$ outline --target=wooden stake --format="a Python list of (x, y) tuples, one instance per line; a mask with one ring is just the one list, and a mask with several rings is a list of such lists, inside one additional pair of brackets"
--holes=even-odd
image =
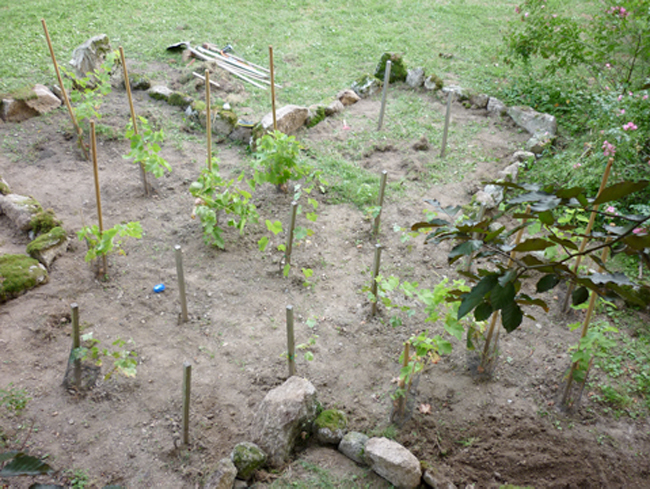
[(276, 106), (275, 103), (275, 91), (274, 72), (273, 49), (271, 45), (269, 45), (270, 68), (271, 88), (272, 107), (273, 121), (273, 127), (274, 131), (277, 131)]
[(451, 110), (452, 98), (452, 94), (451, 91), (448, 95), (446, 109), (445, 122), (443, 134), (442, 147), (440, 157), (443, 158), (445, 157), (447, 143), (449, 123), (450, 123)]
[(287, 240), (286, 248), (285, 253), (285, 266), (290, 264), (291, 259), (292, 247), (296, 219), (298, 204), (296, 201), (292, 201), (291, 205), (292, 207), (290, 222), (289, 232)]
[[(97, 209), (98, 213), (98, 224), (100, 233), (100, 237), (103, 233), (103, 222), (100, 191), (98, 170), (97, 153), (95, 126), (95, 121), (90, 121), (91, 134), (91, 138), (92, 160), (93, 164), (95, 188)], [(102, 255), (103, 267), (103, 274), (107, 276), (108, 270), (107, 258), (105, 254)]]
[(295, 354), (294, 326), (293, 308), (292, 304), (285, 307), (286, 309), (287, 340), (288, 350), (288, 361), (289, 375), (290, 377), (296, 375)]
[(183, 269), (182, 260), (182, 251), (180, 245), (175, 245), (175, 255), (177, 272), (177, 276), (180, 294), (181, 306), (181, 323), (184, 323), (188, 321), (188, 317), (186, 297), (185, 285)]
[(205, 71), (205, 85), (206, 107), (206, 120), (207, 142), (207, 162), (209, 171), (212, 172), (212, 146), (211, 123), (211, 113), (210, 88), (210, 84), (209, 71), (207, 68)]
[(377, 288), (378, 288), (376, 279), (379, 273), (381, 251), (382, 247), (380, 244), (375, 244), (375, 251), (373, 267), (372, 271), (371, 284), (371, 291), (375, 299), (371, 307), (371, 316), (373, 317), (376, 315), (378, 299), (377, 294)]
[[(79, 309), (77, 303), (72, 303), (71, 306), (72, 338), (73, 336), (73, 350), (79, 349), (81, 344), (80, 341), (79, 316)], [(77, 389), (81, 390), (81, 360), (75, 357), (74, 364), (74, 374), (75, 384)]]
[(64, 86), (51, 41), (44, 18), (41, 21), (45, 33), (46, 39), (52, 60), (59, 84), (69, 115), (77, 133), (78, 143), (82, 150), (87, 161), (90, 160), (88, 149), (83, 139), (83, 132), (77, 121), (75, 114), (71, 106), (66, 90)]
[(184, 445), (189, 445), (189, 420), (190, 406), (191, 384), (191, 365), (189, 362), (185, 361), (183, 365), (183, 402), (182, 411), (182, 440)]
[(385, 67), (384, 82), (380, 112), (378, 124), (378, 132), (382, 127), (384, 114), (387, 96), (388, 87), (390, 78), (391, 68), (392, 62), (388, 60)]
[[(136, 135), (138, 134), (137, 124), (137, 120), (134, 107), (126, 62), (123, 47), (119, 45), (119, 50), (123, 69), (124, 79), (126, 89), (130, 108), (133, 130)], [(140, 171), (141, 181), (143, 185), (145, 196), (149, 196), (149, 189), (144, 164), (140, 161)]]
[[(614, 159), (610, 157), (606, 166), (596, 198), (604, 191), (610, 174)], [(593, 205), (589, 222), (584, 234), (588, 236), (593, 227), (596, 216), (596, 212), (598, 209), (598, 205)], [(565, 312), (568, 310), (570, 298), (574, 289), (574, 284), (570, 283), (568, 286), (564, 302), (562, 307), (562, 311)], [(575, 275), (576, 274), (581, 263), (582, 255), (578, 255), (572, 271)], [(578, 253), (584, 252), (590, 238), (584, 237), (581, 243)]]
[[(398, 388), (404, 390), (402, 396), (398, 397), (395, 407), (395, 412), (397, 420), (400, 421), (404, 419), (406, 405), (408, 392), (408, 388), (400, 374), (398, 382)], [(404, 343), (403, 361), (402, 366), (403, 368), (407, 367), (410, 360), (410, 344), (408, 341)]]
[(387, 171), (383, 169), (381, 176), (379, 194), (379, 203), (378, 201), (379, 210), (377, 215), (374, 221), (373, 232), (373, 236), (377, 239), (380, 225), (380, 219), (383, 206), (384, 197), (387, 178)]

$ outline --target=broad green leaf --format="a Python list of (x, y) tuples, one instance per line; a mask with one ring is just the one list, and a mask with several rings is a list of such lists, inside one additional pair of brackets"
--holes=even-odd
[(485, 295), (489, 293), (498, 283), (498, 279), (496, 275), (488, 275), (473, 287), (469, 293), (463, 295), (461, 304), (458, 311), (458, 319), (460, 319), (466, 315), (483, 301)]
[(47, 474), (51, 473), (53, 471), (51, 467), (36, 457), (27, 455), (21, 452), (16, 454), (11, 462), (8, 463), (0, 472), (1, 477), (21, 476), (25, 475), (32, 476)]
[(509, 282), (503, 287), (497, 283), (492, 289), (490, 295), (490, 302), (494, 310), (502, 309), (506, 307), (513, 302), (516, 294), (515, 288), (513, 283)]
[(560, 278), (556, 275), (552, 274), (547, 274), (538, 281), (536, 285), (536, 290), (538, 293), (542, 293), (552, 289), (560, 282)]
[(483, 302), (477, 306), (474, 310), (474, 314), (475, 320), (479, 322), (487, 320), (491, 315), (493, 311), (492, 305), (488, 302)]
[(583, 286), (576, 289), (572, 292), (572, 305), (578, 305), (584, 303), (589, 297), (589, 292), (587, 288)]
[(479, 240), (469, 240), (456, 246), (450, 251), (448, 255), (448, 259), (450, 263), (454, 261), (454, 258), (459, 258), (462, 256), (469, 255), (475, 251), (481, 248), (483, 243)]
[(266, 248), (269, 242), (269, 240), (267, 236), (263, 236), (258, 242), (258, 246), (259, 250), (263, 252)]
[(510, 333), (519, 327), (521, 323), (523, 318), (523, 314), (519, 305), (515, 302), (511, 302), (506, 306), (501, 311), (502, 324), (508, 333)]
[(532, 238), (524, 241), (519, 244), (512, 249), (516, 252), (521, 252), (540, 251), (550, 247), (555, 246), (555, 244), (545, 239), (541, 238)]
[(290, 264), (286, 264), (283, 269), (283, 275), (284, 277), (288, 277), (291, 267), (291, 265)]
[(593, 202), (594, 205), (602, 204), (608, 202), (618, 200), (628, 195), (643, 189), (648, 185), (649, 181), (641, 181), (637, 182), (625, 181), (611, 186), (604, 189)]

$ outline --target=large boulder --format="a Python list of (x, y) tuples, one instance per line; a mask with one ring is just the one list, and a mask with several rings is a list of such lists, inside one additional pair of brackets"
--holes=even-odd
[(31, 197), (14, 194), (7, 195), (0, 195), (0, 214), (4, 214), (22, 231), (28, 232), (32, 227), (32, 218), (43, 209), (38, 202)]
[[(281, 132), (287, 134), (293, 134), (304, 125), (309, 113), (308, 108), (294, 105), (288, 105), (283, 107), (276, 112), (277, 129)], [(273, 115), (271, 111), (265, 115), (260, 122), (261, 128), (261, 135), (255, 134), (258, 137), (268, 132), (273, 130)]]
[(107, 54), (111, 52), (111, 47), (109, 39), (105, 33), (91, 38), (78, 47), (73, 51), (72, 58), (69, 63), (73, 68), (77, 78), (84, 78), (89, 73), (93, 72), (100, 67)]
[(215, 467), (213, 468), (204, 485), (204, 489), (232, 489), (234, 484), (237, 473), (237, 470), (233, 462), (229, 458), (225, 458), (218, 461)]
[(557, 132), (557, 122), (555, 117), (549, 114), (540, 113), (527, 106), (512, 106), (507, 109), (507, 113), (518, 126), (524, 129), (532, 135), (547, 135), (551, 137), (555, 136)]
[(322, 444), (331, 444), (338, 445), (341, 441), (347, 430), (348, 423), (346, 415), (342, 411), (334, 409), (324, 410), (314, 421), (314, 431), (317, 441)]
[(36, 259), (42, 264), (49, 269), (56, 258), (64, 254), (67, 249), (69, 241), (65, 230), (61, 227), (56, 227), (44, 234), (43, 234), (28, 244), (27, 251), (31, 257)]
[(162, 100), (167, 102), (172, 95), (175, 92), (166, 86), (162, 85), (155, 85), (150, 88), (147, 92), (149, 96), (155, 100)]
[(31, 89), (35, 96), (26, 100), (25, 103), (39, 114), (46, 114), (61, 106), (61, 100), (47, 87), (41, 84), (37, 84)]
[(387, 480), (399, 489), (414, 489), (420, 485), (422, 474), (420, 463), (416, 457), (407, 449), (398, 443), (386, 438), (372, 438), (366, 443), (365, 450), (365, 457), (371, 468), (379, 475)]
[(447, 96), (450, 94), (452, 95), (452, 100), (458, 101), (462, 101), (469, 100), (470, 96), (470, 92), (466, 89), (460, 86), (456, 85), (450, 85), (442, 88), (443, 94)]
[(44, 266), (34, 259), (25, 255), (0, 255), (0, 304), (23, 294), (30, 289), (48, 282), (48, 273)]
[(364, 457), (366, 443), (369, 439), (369, 437), (360, 432), (348, 432), (343, 438), (338, 446), (338, 450), (352, 460), (360, 464), (365, 465), (366, 461)]
[(0, 101), (0, 119), (6, 122), (21, 122), (37, 116), (38, 112), (27, 105), (26, 101), (12, 98), (5, 98)]
[(406, 81), (408, 72), (406, 65), (401, 55), (396, 53), (390, 53), (386, 52), (381, 57), (376, 67), (374, 76), (384, 82), (385, 70), (387, 61), (391, 60), (391, 70), (389, 80), (391, 84), (398, 81), (402, 82)]
[(282, 466), (288, 459), (298, 440), (310, 433), (312, 424), (316, 416), (317, 408), (317, 395), (315, 387), (307, 380), (299, 377), (293, 376), (280, 386), (268, 392), (258, 408), (252, 424), (251, 431), (253, 439), (267, 454), (269, 464), (274, 467)]
[(253, 443), (247, 442), (243, 442), (236, 445), (231, 453), (231, 459), (237, 469), (237, 477), (240, 479), (247, 480), (251, 478), (254, 472), (265, 465), (267, 460), (267, 455), (260, 447)]

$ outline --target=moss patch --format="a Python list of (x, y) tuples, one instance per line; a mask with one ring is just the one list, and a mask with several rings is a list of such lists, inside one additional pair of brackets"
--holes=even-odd
[(188, 94), (182, 92), (178, 92), (174, 91), (170, 96), (167, 102), (171, 105), (175, 106), (184, 107), (191, 104), (193, 100)]
[(40, 234), (47, 233), (53, 229), (61, 225), (61, 223), (56, 217), (52, 209), (43, 210), (42, 208), (34, 214), (31, 219), (30, 224), (30, 228), (36, 235)]
[(443, 88), (444, 84), (442, 79), (435, 74), (430, 74), (426, 79), (426, 81), (429, 86), (434, 85), (436, 90), (440, 90)]
[(401, 55), (396, 53), (384, 53), (380, 59), (375, 71), (375, 77), (376, 77), (383, 81), (384, 79), (386, 64), (389, 59), (391, 63), (390, 83), (398, 81), (406, 81), (407, 75), (407, 67)]
[(308, 122), (307, 125), (308, 128), (311, 128), (315, 126), (319, 123), (326, 118), (326, 111), (325, 113), (326, 108), (323, 106), (318, 106), (313, 116)]
[(10, 188), (8, 184), (3, 180), (1, 174), (0, 177), (0, 195), (7, 195), (11, 193), (12, 193)]
[(48, 282), (48, 274), (44, 267), (36, 260), (25, 255), (4, 255), (0, 257), (0, 304), (20, 295), (30, 289)]
[(38, 237), (27, 245), (27, 253), (34, 258), (37, 258), (37, 254), (41, 251), (57, 245), (64, 241), (67, 237), (65, 230), (60, 226), (52, 229), (48, 232)]
[(322, 412), (316, 419), (314, 423), (318, 429), (324, 428), (328, 428), (333, 432), (340, 429), (346, 429), (348, 421), (345, 415), (342, 411), (334, 409), (330, 409)]
[(25, 86), (9, 94), (9, 98), (20, 101), (24, 101), (36, 99), (38, 96), (34, 91), (32, 86)]
[(129, 80), (132, 90), (148, 90), (151, 86), (151, 81), (147, 75), (137, 73), (129, 74)]

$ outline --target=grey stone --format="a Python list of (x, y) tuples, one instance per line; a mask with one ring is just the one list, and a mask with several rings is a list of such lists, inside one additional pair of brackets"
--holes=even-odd
[(3, 121), (10, 122), (22, 122), (38, 115), (37, 111), (28, 106), (24, 100), (17, 100), (9, 98), (7, 99), (2, 99), (0, 110), (0, 117)]
[(446, 86), (442, 88), (443, 94), (447, 95), (451, 93), (453, 96), (453, 100), (462, 101), (469, 100), (470, 96), (470, 92), (468, 90), (456, 85), (449, 85), (451, 86)]
[(158, 100), (162, 100), (166, 102), (168, 101), (170, 97), (174, 92), (169, 88), (165, 86), (161, 85), (156, 85), (151, 87), (147, 92), (152, 99)]
[(342, 411), (333, 409), (323, 411), (316, 419), (314, 422), (314, 431), (318, 442), (322, 444), (331, 444), (338, 445), (347, 431), (348, 422), (346, 416)]
[(358, 432), (349, 432), (342, 439), (338, 447), (339, 451), (352, 460), (363, 465), (367, 465), (364, 456), (365, 446), (370, 437)]
[(344, 106), (348, 106), (352, 105), (356, 103), (360, 100), (360, 96), (352, 89), (347, 89), (338, 93), (336, 98), (341, 101)]
[(497, 173), (498, 178), (501, 178), (511, 182), (517, 182), (518, 176), (519, 168), (521, 164), (519, 162), (515, 162), (505, 168)]
[(504, 188), (496, 185), (489, 184), (485, 186), (483, 191), (491, 196), (496, 206), (498, 206), (503, 200)]
[(472, 105), (478, 109), (486, 109), (490, 98), (488, 95), (484, 94), (474, 94), (470, 96), (469, 100)]
[(366, 98), (371, 96), (379, 92), (383, 86), (383, 82), (379, 79), (367, 73), (354, 83), (351, 87), (361, 98)]
[(340, 100), (337, 99), (331, 103), (325, 108), (325, 112), (326, 116), (330, 116), (343, 112), (345, 108), (343, 104)]
[(511, 156), (510, 161), (513, 163), (518, 162), (523, 163), (527, 163), (535, 160), (535, 155), (533, 152), (527, 151), (518, 150)]
[(72, 58), (69, 63), (74, 69), (77, 78), (84, 78), (89, 73), (91, 73), (100, 67), (107, 54), (111, 52), (111, 47), (109, 39), (105, 33), (91, 38), (75, 49), (72, 55)]
[(406, 84), (413, 88), (418, 88), (423, 86), (424, 84), (425, 71), (421, 66), (416, 68), (407, 70)]
[(536, 134), (529, 139), (526, 144), (526, 150), (533, 153), (537, 155), (543, 153), (543, 151), (551, 146), (554, 138), (548, 135)]
[(269, 464), (274, 467), (279, 467), (287, 461), (291, 452), (300, 438), (311, 432), (311, 425), (316, 416), (317, 407), (316, 390), (308, 380), (299, 377), (293, 376), (280, 386), (268, 392), (260, 404), (255, 415), (251, 428), (252, 439), (267, 453)]
[(232, 489), (245, 489), (249, 488), (249, 484), (245, 481), (239, 479), (235, 479)]
[(36, 84), (31, 91), (36, 95), (36, 97), (25, 100), (26, 105), (40, 114), (40, 115), (48, 113), (61, 106), (61, 100), (45, 86), (40, 84)]
[(237, 477), (244, 480), (250, 479), (255, 471), (262, 467), (266, 464), (267, 456), (261, 448), (253, 443), (247, 442), (243, 442), (236, 445), (231, 453), (230, 457), (232, 461), (237, 469)]
[[(1, 176), (0, 177), (0, 195), (6, 195), (12, 193), (11, 189), (7, 181)], [(0, 213), (2, 212), (0, 209)]]
[(498, 99), (493, 97), (489, 97), (488, 103), (487, 105), (487, 109), (490, 114), (495, 115), (501, 116), (507, 114), (507, 106), (503, 102)]
[(435, 91), (443, 89), (443, 81), (439, 77), (433, 74), (425, 78), (424, 83), (424, 88), (427, 90)]
[(457, 489), (457, 486), (446, 477), (430, 469), (425, 470), (422, 478), (425, 484), (430, 487), (434, 489)]
[(232, 461), (228, 458), (225, 458), (218, 461), (216, 465), (208, 477), (204, 485), (204, 489), (232, 489), (236, 478), (237, 470)]
[(237, 125), (234, 129), (228, 136), (229, 140), (237, 141), (241, 142), (245, 144), (248, 144), (251, 138), (252, 132), (252, 128), (243, 126)]
[(482, 205), (487, 209), (492, 209), (496, 207), (493, 197), (489, 194), (480, 189), (474, 196), (474, 200), (478, 203)]
[[(303, 126), (308, 116), (308, 108), (294, 105), (288, 105), (283, 107), (276, 112), (277, 128), (280, 131), (286, 134), (294, 134), (297, 130)], [(263, 116), (261, 123), (263, 133), (265, 133), (273, 130), (273, 116), (271, 112)]]
[(514, 106), (507, 109), (508, 114), (518, 126), (526, 130), (532, 135), (539, 135), (544, 134), (552, 137), (556, 135), (557, 131), (557, 122), (555, 117), (549, 114), (540, 113), (527, 106)]
[(312, 105), (308, 108), (308, 116), (305, 122), (305, 124), (308, 128), (312, 128), (324, 120), (327, 116), (327, 109), (324, 105), (316, 104)]
[(40, 211), (41, 207), (39, 203), (31, 197), (14, 194), (0, 195), (0, 213), (4, 214), (13, 222), (16, 227), (25, 232), (29, 231), (31, 227), (31, 220), (34, 214)]
[(407, 449), (398, 443), (386, 438), (372, 438), (365, 444), (365, 457), (372, 470), (398, 488), (403, 489), (414, 489), (420, 485), (422, 474), (420, 464), (417, 458)]

